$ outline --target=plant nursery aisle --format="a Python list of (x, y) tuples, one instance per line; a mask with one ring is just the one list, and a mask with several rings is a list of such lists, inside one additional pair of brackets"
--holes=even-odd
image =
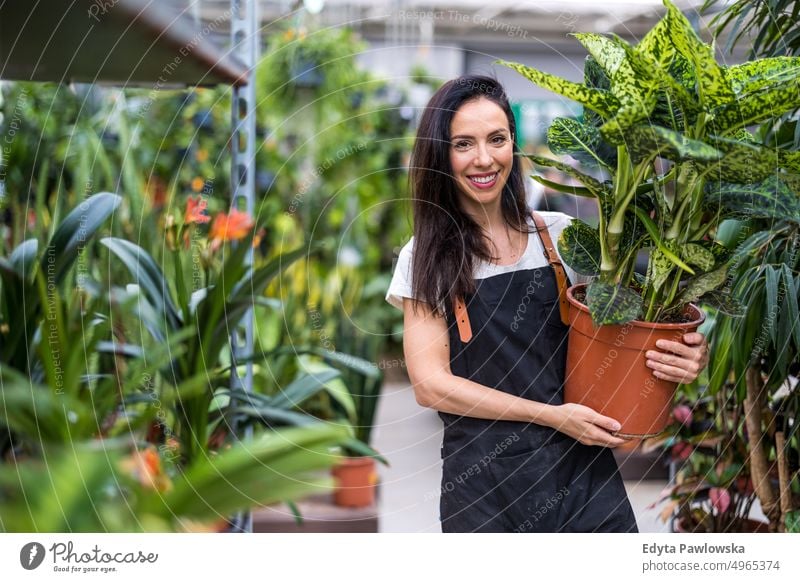
[[(440, 449), (442, 434), (441, 422), (434, 410), (422, 408), (416, 402), (409, 382), (387, 382), (384, 386), (375, 424), (374, 445), (390, 461), (391, 467), (378, 466), (381, 478), (378, 503), (380, 532), (439, 532), (438, 510), (441, 469)], [(657, 515), (664, 506), (646, 509), (658, 499), (667, 481), (648, 480), (644, 481), (626, 481), (625, 485), (641, 532), (668, 532), (668, 524), (663, 524)]]

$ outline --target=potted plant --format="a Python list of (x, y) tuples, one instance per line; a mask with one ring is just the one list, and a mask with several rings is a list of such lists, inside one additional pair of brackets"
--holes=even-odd
[[(533, 177), (550, 188), (596, 199), (600, 213), (597, 229), (577, 219), (564, 230), (558, 242), (560, 255), (578, 273), (597, 277), (590, 283), (569, 289), (570, 327), (565, 400), (586, 404), (622, 422), (621, 434), (639, 438), (660, 432), (667, 423), (676, 384), (653, 377), (641, 352), (654, 348), (659, 338), (676, 339), (700, 326), (705, 316), (693, 303), (702, 302), (732, 313), (739, 308), (724, 291), (731, 253), (714, 239), (724, 219), (742, 212), (767, 217), (798, 211), (798, 201), (792, 190), (799, 178), (785, 170), (790, 161), (773, 149), (756, 144), (745, 127), (800, 106), (800, 59), (768, 57), (728, 68), (717, 63), (712, 47), (702, 42), (684, 16), (669, 0), (665, 0), (667, 14), (634, 46), (617, 37), (589, 33), (575, 35), (589, 52), (582, 83), (571, 82), (520, 64), (505, 63), (535, 83), (584, 105), (582, 119), (555, 119), (547, 132), (550, 149), (596, 167), (599, 179), (565, 163), (540, 156), (527, 156), (538, 166), (558, 169), (581, 183), (579, 188)], [(634, 270), (640, 250), (648, 253), (647, 271), (644, 276)]]
[[(364, 507), (372, 505), (375, 501), (378, 478), (376, 460), (388, 465), (388, 461), (371, 447), (371, 437), (384, 374), (377, 366), (372, 365), (361, 371), (351, 369), (343, 371), (343, 382), (352, 397), (354, 405), (353, 424), (356, 439), (343, 448), (345, 455), (333, 468), (332, 473), (337, 482), (337, 486), (334, 492), (334, 501), (337, 505), (349, 507)], [(346, 352), (360, 357), (369, 362), (375, 362), (378, 356), (378, 350), (383, 343), (383, 338), (375, 334), (366, 334), (355, 324), (348, 326), (341, 326), (337, 335), (337, 345)]]

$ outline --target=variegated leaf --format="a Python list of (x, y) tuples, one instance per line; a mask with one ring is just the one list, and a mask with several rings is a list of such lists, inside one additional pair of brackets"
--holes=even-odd
[(706, 273), (688, 279), (686, 286), (677, 297), (675, 305), (683, 305), (697, 301), (706, 294), (721, 287), (725, 282), (727, 278), (727, 265)]
[(593, 321), (596, 326), (627, 323), (640, 317), (642, 309), (642, 297), (630, 288), (606, 283), (596, 279), (587, 287), (587, 302)]
[(800, 223), (800, 197), (778, 176), (773, 175), (759, 183), (742, 185), (734, 184), (708, 184), (708, 190), (704, 198), (704, 208), (713, 212), (720, 211), (725, 217), (752, 218), (785, 219)]
[(695, 266), (704, 271), (708, 271), (712, 269), (716, 262), (715, 258), (711, 251), (698, 244), (692, 243), (688, 243), (682, 246), (680, 253), (681, 258), (687, 263)]
[(583, 164), (594, 166), (603, 165), (609, 167), (616, 167), (616, 148), (603, 141), (596, 126), (580, 122), (573, 118), (557, 117), (548, 128), (547, 137), (548, 146), (553, 153), (559, 155), (569, 155)]
[(584, 173), (579, 171), (568, 164), (555, 160), (533, 154), (524, 154), (524, 156), (539, 166), (554, 168), (577, 180), (593, 192), (598, 197), (607, 195), (606, 187), (598, 180)]
[(579, 40), (596, 62), (603, 70), (608, 78), (612, 80), (620, 68), (624, 63), (626, 56), (624, 49), (617, 43), (605, 36), (594, 33), (574, 33), (571, 35)]
[(613, 119), (604, 125), (604, 135), (617, 134), (633, 124), (648, 117), (655, 105), (655, 93), (659, 85), (652, 79), (637, 73), (627, 57), (624, 40), (591, 33), (579, 33), (575, 35), (605, 72), (610, 80), (610, 91), (619, 102), (619, 107)]
[(722, 67), (717, 63), (713, 48), (702, 41), (697, 35), (689, 21), (677, 7), (670, 0), (665, 0), (668, 12), (666, 17), (669, 33), (677, 51), (692, 63), (697, 77), (697, 85), (698, 94), (703, 109), (710, 110), (720, 105), (729, 103), (736, 98)]
[(713, 118), (712, 125), (717, 134), (730, 133), (740, 128), (755, 124), (768, 119), (776, 118), (785, 113), (800, 108), (800, 79), (796, 78), (768, 86), (751, 93), (746, 94), (712, 110)]
[(672, 41), (668, 26), (669, 22), (666, 18), (662, 18), (655, 26), (650, 29), (635, 47), (637, 51), (642, 54), (647, 55), (661, 65), (665, 67), (671, 63), (675, 54), (675, 47)]
[(721, 159), (710, 163), (700, 161), (699, 166), (710, 170), (707, 178), (724, 182), (740, 184), (759, 182), (775, 172), (779, 165), (778, 155), (773, 149), (756, 144), (733, 139), (715, 138), (709, 142), (724, 154)]
[[(647, 270), (646, 285), (657, 292), (664, 284), (675, 266), (674, 262), (669, 258), (659, 248), (655, 248), (650, 252)], [(676, 244), (672, 240), (664, 243), (667, 248), (674, 253), (679, 252)]]
[(650, 157), (659, 156), (674, 161), (697, 160), (710, 161), (719, 159), (721, 153), (712, 146), (701, 141), (688, 139), (685, 135), (666, 128), (650, 124), (643, 124), (630, 128), (625, 135), (625, 143), (633, 161), (637, 163)]
[(742, 303), (732, 296), (719, 289), (715, 289), (704, 294), (701, 299), (704, 304), (709, 306), (726, 315), (737, 318), (746, 315), (747, 309)]
[(611, 93), (591, 88), (524, 65), (500, 60), (497, 63), (510, 68), (516, 71), (537, 85), (568, 98), (606, 117), (612, 117), (619, 107), (619, 102)]
[(766, 87), (783, 81), (791, 77), (800, 74), (800, 57), (777, 56), (777, 57), (764, 58), (729, 67), (723, 69), (733, 91), (737, 94), (751, 93)]
[(547, 144), (553, 154), (560, 155), (569, 155), (574, 156), (584, 154), (591, 154), (599, 141), (599, 133), (596, 127), (583, 124), (573, 118), (556, 117), (548, 128), (547, 135)]
[(679, 103), (681, 108), (687, 111), (698, 112), (702, 109), (700, 104), (695, 95), (686, 88), (681, 81), (673, 77), (670, 73), (668, 63), (663, 63), (652, 56), (633, 47), (619, 39), (620, 45), (625, 52), (628, 61), (637, 75), (643, 78), (650, 79), (655, 83), (658, 89), (666, 91)]
[(794, 151), (778, 150), (778, 155), (781, 167), (791, 172), (800, 172), (800, 151)]
[(559, 253), (568, 266), (581, 275), (594, 276), (599, 274), (601, 258), (600, 238), (597, 229), (578, 219), (574, 219), (569, 226), (562, 230), (557, 242)]
[(715, 264), (720, 265), (728, 261), (732, 255), (733, 251), (719, 242), (712, 240), (700, 240), (689, 244), (699, 245), (711, 253), (712, 257), (714, 258)]

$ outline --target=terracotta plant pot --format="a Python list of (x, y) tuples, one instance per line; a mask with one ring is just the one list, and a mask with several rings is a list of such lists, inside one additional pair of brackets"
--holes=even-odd
[(604, 415), (615, 419), (621, 423), (620, 435), (629, 438), (640, 439), (657, 435), (668, 425), (677, 383), (656, 378), (647, 366), (644, 351), (658, 349), (655, 342), (661, 338), (681, 342), (684, 334), (696, 331), (705, 318), (704, 313), (693, 305), (687, 307), (690, 323), (653, 323), (636, 321), (621, 325), (594, 326), (588, 308), (573, 297), (575, 292), (586, 285), (571, 286), (567, 294), (570, 305), (569, 316), (570, 324), (564, 402), (586, 405)]
[(374, 458), (369, 457), (346, 457), (332, 468), (332, 473), (337, 483), (334, 492), (334, 503), (339, 506), (348, 507), (364, 507), (372, 505), (375, 500), (375, 488), (378, 477)]

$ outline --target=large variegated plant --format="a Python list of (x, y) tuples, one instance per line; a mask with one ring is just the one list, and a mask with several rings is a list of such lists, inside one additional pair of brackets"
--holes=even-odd
[[(589, 52), (583, 83), (575, 83), (520, 64), (503, 62), (533, 82), (582, 104), (585, 110), (580, 119), (557, 118), (548, 129), (548, 143), (553, 154), (566, 154), (597, 170), (598, 179), (562, 162), (539, 156), (528, 156), (537, 166), (554, 168), (581, 183), (577, 188), (534, 177), (549, 188), (597, 199), (600, 223), (596, 229), (578, 219), (563, 232), (558, 242), (561, 255), (577, 273), (599, 276), (587, 288), (587, 303), (596, 324), (617, 324), (636, 319), (659, 322), (677, 314), (691, 301), (710, 302), (724, 309), (737, 309), (723, 292), (730, 253), (714, 240), (718, 225), (727, 218), (739, 216), (800, 217), (800, 154), (780, 152), (757, 144), (746, 127), (800, 107), (800, 58), (781, 57), (761, 59), (730, 67), (717, 63), (713, 47), (701, 41), (683, 14), (668, 0), (664, 0), (668, 13), (635, 47), (615, 35), (574, 34)], [(649, 248), (647, 276), (643, 278), (633, 272), (638, 252)]]

